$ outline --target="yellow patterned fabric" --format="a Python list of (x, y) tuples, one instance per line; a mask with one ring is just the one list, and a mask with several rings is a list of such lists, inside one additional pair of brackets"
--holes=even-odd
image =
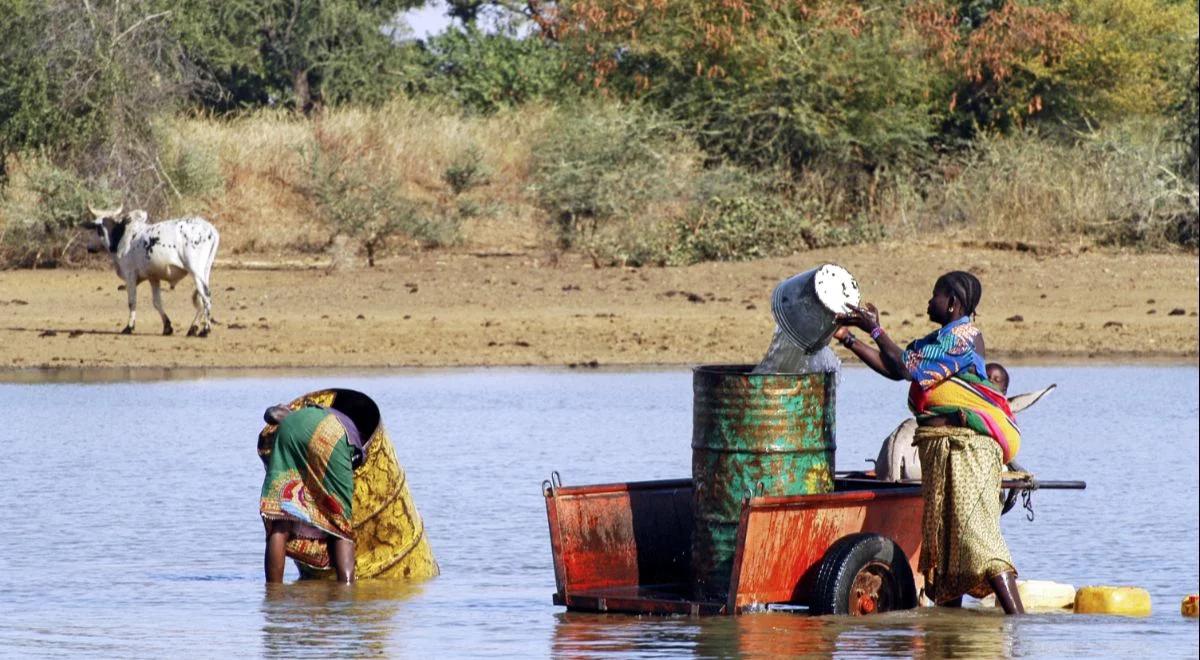
[(963, 427), (918, 427), (914, 443), (918, 448), (921, 462), (924, 514), (922, 523), (923, 539), (918, 568), (925, 576), (927, 597), (940, 604), (966, 594), (981, 598), (992, 592), (989, 579), (1001, 573), (1015, 570), (1011, 556), (1000, 530), (1001, 505), (998, 496), (1001, 480), (1001, 450), (993, 439)]

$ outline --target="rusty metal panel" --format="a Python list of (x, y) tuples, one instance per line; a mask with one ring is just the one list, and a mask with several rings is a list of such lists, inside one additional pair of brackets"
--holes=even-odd
[(730, 611), (735, 613), (757, 604), (774, 603), (806, 604), (817, 569), (827, 549), (840, 538), (857, 532), (873, 532), (891, 539), (903, 550), (921, 587), (917, 564), (920, 550), (923, 503), (919, 487), (876, 488), (823, 495), (754, 498), (749, 502), (741, 521), (739, 532), (739, 551), (734, 565), (728, 601)]
[(689, 582), (689, 557), (692, 527), (691, 490), (690, 479), (577, 487), (554, 487), (546, 490), (547, 507), (559, 598), (570, 606), (572, 595), (589, 590), (659, 584), (680, 584)]
[(836, 444), (834, 432), (835, 374), (751, 374), (751, 366), (701, 366), (694, 370), (693, 474), (696, 527), (692, 551), (692, 564), (698, 594), (725, 598), (728, 590), (743, 502), (750, 494), (776, 496), (832, 492)]

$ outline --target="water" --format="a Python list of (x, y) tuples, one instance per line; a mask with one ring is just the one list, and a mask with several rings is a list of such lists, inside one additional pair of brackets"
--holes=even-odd
[(787, 338), (781, 328), (777, 326), (764, 357), (751, 373), (756, 374), (802, 374), (839, 372), (842, 364), (835, 352), (826, 345), (810, 354)]
[[(1179, 601), (1198, 586), (1198, 370), (1194, 367), (1018, 367), (1012, 368), (1014, 393), (1056, 382), (1060, 388), (1021, 418), (1026, 437), (1019, 460), (1045, 479), (1087, 479), (1088, 491), (1041, 491), (1035, 496), (1036, 522), (1024, 521), (1019, 508), (1004, 518), (1003, 528), (1023, 577), (1083, 584), (1131, 584), (1151, 591), (1155, 613), (1144, 619), (1056, 614), (1004, 618), (991, 611), (926, 609), (862, 619), (818, 618), (782, 613), (699, 619), (566, 613), (550, 603), (554, 580), (540, 482), (557, 468), (569, 484), (681, 477), (690, 474), (691, 378), (687, 370), (608, 372), (509, 370), (452, 371), (363, 376), (228, 377), (154, 382), (0, 384), (0, 404), (9, 412), (0, 522), (8, 541), (0, 560), (0, 655), (156, 657), (383, 655), (397, 657), (585, 657), (608, 652), (631, 657), (795, 656), (1042, 657), (1091, 656), (1197, 657), (1197, 621), (1179, 616)], [(263, 473), (254, 448), (263, 407), (326, 386), (353, 387), (376, 397), (405, 467), (444, 575), (418, 585), (361, 582), (348, 590), (327, 584), (295, 583), (268, 590), (261, 582), (262, 530), (255, 505)], [(857, 368), (845, 370), (838, 398), (838, 469), (861, 469), (904, 413), (904, 387)]]

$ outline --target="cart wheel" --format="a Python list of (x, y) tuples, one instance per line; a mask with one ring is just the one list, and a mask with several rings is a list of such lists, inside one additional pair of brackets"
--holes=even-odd
[(814, 614), (848, 614), (858, 616), (914, 608), (917, 604), (915, 584), (910, 565), (903, 551), (891, 540), (878, 534), (862, 533), (842, 538), (829, 548), (819, 567), (810, 601), (810, 612)]

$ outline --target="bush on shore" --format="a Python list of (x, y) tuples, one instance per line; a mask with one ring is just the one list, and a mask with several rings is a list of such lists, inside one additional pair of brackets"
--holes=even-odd
[[(554, 249), (579, 249), (602, 264), (677, 264), (789, 254), (810, 248), (890, 238), (928, 241), (930, 237), (1130, 246), (1154, 249), (1196, 244), (1196, 184), (1177, 168), (1182, 150), (1168, 121), (1133, 121), (1064, 139), (1030, 132), (981, 138), (969, 151), (944, 154), (927, 166), (869, 174), (843, 163), (814, 163), (798, 176), (785, 170), (759, 170), (711, 161), (697, 144), (668, 129), (672, 122), (656, 112), (615, 104), (503, 109), (486, 116), (460, 114), (430, 102), (398, 100), (379, 108), (331, 110), (312, 120), (273, 110), (232, 120), (181, 118), (158, 129), (159, 158), (174, 189), (162, 213), (201, 213), (222, 228), (222, 254), (318, 253), (328, 250), (337, 234), (345, 234), (370, 259), (401, 251), (467, 241), (480, 227), (521, 225)], [(0, 245), (6, 265), (63, 263), (63, 255), (79, 243), (74, 227), (89, 205), (121, 204), (121, 191), (103, 179), (88, 179), (33, 153), (9, 161), (10, 176), (0, 203)], [(853, 196), (851, 190), (866, 190), (873, 205)], [(852, 187), (844, 184), (849, 176), (865, 177)]]
[(0, 199), (0, 265), (22, 267), (69, 265), (78, 259), (87, 237), (81, 236), (77, 228), (89, 205), (103, 208), (111, 205), (116, 196), (104, 181), (88, 181), (74, 172), (57, 166), (47, 157), (31, 154), (25, 158), (10, 158), (6, 168), (9, 174), (9, 183)]
[(1133, 121), (1080, 135), (1070, 141), (1051, 140), (1031, 132), (1010, 136), (995, 135), (979, 140), (969, 153), (942, 160), (940, 177), (913, 186), (909, 181), (895, 187), (892, 206), (882, 215), (882, 222), (897, 238), (938, 233), (966, 238), (1060, 244), (1067, 243), (1164, 248), (1173, 243), (1196, 247), (1197, 187), (1174, 170), (1180, 149), (1167, 122)]
[(1007, 240), (1083, 242), (1154, 249), (1197, 242), (1197, 72), (1200, 56), (1195, 3), (1170, 0), (857, 0), (853, 2), (748, 0), (626, 3), (621, 0), (566, 0), (525, 6), (537, 28), (484, 33), (473, 22), (485, 2), (451, 3), (463, 26), (424, 41), (397, 40), (404, 27), (389, 19), (419, 0), (337, 0), (320, 6), (259, 0), (219, 4), (161, 2), (76, 5), (69, 1), (0, 0), (0, 266), (71, 262), (77, 237), (71, 228), (88, 203), (143, 207), (156, 219), (183, 212), (209, 215), (223, 230), (223, 254), (320, 252), (345, 237), (371, 261), (391, 251), (487, 240), (585, 251), (599, 263), (681, 264), (713, 259), (744, 259), (885, 237), (920, 240), (932, 234)]

